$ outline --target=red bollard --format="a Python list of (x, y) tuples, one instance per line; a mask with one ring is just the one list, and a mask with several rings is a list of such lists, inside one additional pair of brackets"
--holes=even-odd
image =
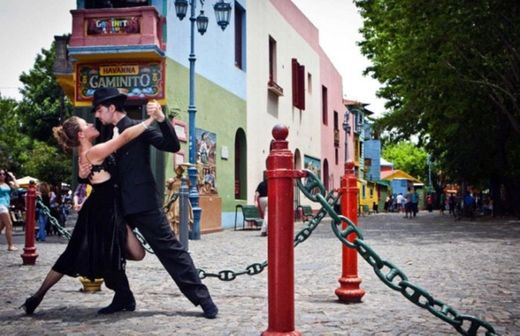
[(35, 242), (35, 222), (36, 192), (34, 184), (30, 184), (26, 196), (26, 212), (25, 235), (25, 243), (24, 252), (21, 256), (23, 260), (23, 265), (34, 265), (37, 257)]
[[(359, 286), (362, 280), (358, 275), (358, 270), (357, 251), (342, 245), (342, 274), (339, 279), (340, 287), (335, 290), (335, 294), (338, 296), (339, 300), (348, 303), (360, 302), (365, 293)], [(354, 162), (347, 162), (345, 165), (345, 173), (341, 181), (342, 196), (341, 199), (341, 209), (342, 215), (350, 219), (354, 224), (358, 225), (357, 206), (358, 208), (357, 199), (358, 191), (356, 178), (354, 174)], [(342, 223), (342, 229), (347, 229), (347, 222)], [(352, 242), (353, 238), (351, 234), (347, 239)]]
[(268, 316), (268, 329), (261, 334), (265, 336), (300, 335), (302, 334), (295, 330), (294, 305), (294, 249), (293, 245), (294, 223), (293, 194), (295, 172), (293, 168), (293, 155), (288, 149), (288, 144), (286, 140), (288, 133), (287, 126), (277, 125), (272, 129), (272, 134), (275, 140), (272, 144), (272, 148), (267, 160), (268, 206)]

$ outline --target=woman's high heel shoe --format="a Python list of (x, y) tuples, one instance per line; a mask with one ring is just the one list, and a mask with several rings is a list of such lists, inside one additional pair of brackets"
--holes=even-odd
[(25, 313), (28, 315), (32, 315), (34, 311), (39, 305), (41, 302), (43, 298), (44, 297), (40, 297), (32, 296), (28, 298), (22, 306), (20, 306), (20, 309), (24, 309)]

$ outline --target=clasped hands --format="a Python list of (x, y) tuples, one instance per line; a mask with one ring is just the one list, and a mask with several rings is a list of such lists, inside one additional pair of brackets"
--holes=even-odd
[(163, 122), (165, 119), (165, 114), (163, 113), (161, 105), (156, 100), (152, 100), (147, 103), (146, 108), (147, 114), (148, 116), (153, 118), (154, 119), (158, 122)]

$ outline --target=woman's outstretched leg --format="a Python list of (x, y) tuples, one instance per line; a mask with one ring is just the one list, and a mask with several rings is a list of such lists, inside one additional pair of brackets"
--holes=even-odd
[(20, 308), (24, 309), (27, 315), (31, 315), (41, 302), (48, 290), (56, 284), (63, 276), (63, 274), (55, 271), (54, 270), (50, 270), (37, 292), (32, 296), (28, 298), (25, 302)]
[(145, 255), (145, 251), (142, 245), (128, 225), (126, 225), (127, 231), (126, 259), (130, 260), (139, 261), (143, 259)]

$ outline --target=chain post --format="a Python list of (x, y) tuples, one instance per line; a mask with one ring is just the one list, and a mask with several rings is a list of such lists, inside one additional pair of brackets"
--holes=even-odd
[[(360, 302), (365, 293), (363, 289), (359, 287), (362, 280), (358, 275), (358, 268), (357, 251), (342, 244), (342, 275), (338, 280), (341, 286), (334, 291), (340, 301), (348, 303)], [(345, 164), (345, 173), (341, 180), (341, 209), (342, 215), (350, 219), (356, 225), (358, 224), (357, 207), (357, 199), (358, 194), (357, 181), (354, 172), (354, 162), (350, 161)], [(348, 223), (346, 222), (342, 222), (342, 229), (347, 229)], [(352, 243), (354, 239), (351, 235), (345, 238)]]
[(34, 184), (30, 184), (26, 196), (26, 212), (25, 235), (25, 242), (24, 251), (21, 257), (23, 261), (23, 265), (34, 265), (38, 255), (36, 251), (35, 240), (35, 219), (36, 197), (36, 192)]
[(295, 330), (294, 303), (294, 250), (293, 246), (294, 224), (294, 217), (293, 200), (295, 172), (293, 168), (293, 155), (289, 149), (286, 139), (288, 135), (288, 127), (281, 125), (276, 125), (272, 131), (274, 139), (270, 153), (267, 159), (268, 207), (268, 265), (268, 329), (261, 334), (265, 336), (301, 335), (301, 333)]

